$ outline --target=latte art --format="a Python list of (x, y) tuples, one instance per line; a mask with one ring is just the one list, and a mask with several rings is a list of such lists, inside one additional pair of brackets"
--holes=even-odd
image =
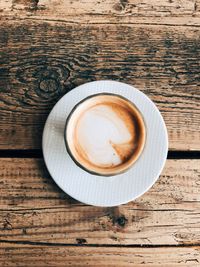
[(108, 95), (96, 95), (86, 100), (75, 109), (68, 121), (66, 129), (66, 137), (68, 148), (72, 156), (81, 166), (94, 173), (106, 175), (112, 175), (125, 170), (136, 160), (144, 145), (145, 137), (145, 130), (143, 121), (134, 105), (127, 100), (115, 95)]
[(134, 125), (132, 120), (132, 116), (127, 113), (127, 111), (122, 108), (111, 104), (113, 103), (106, 103), (104, 104), (99, 104), (95, 106), (84, 112), (81, 117), (78, 121), (76, 127), (75, 133), (76, 143), (76, 150), (84, 156), (86, 160), (97, 166), (107, 167), (116, 166), (122, 163), (132, 155), (132, 151), (136, 145), (134, 141), (135, 132)]

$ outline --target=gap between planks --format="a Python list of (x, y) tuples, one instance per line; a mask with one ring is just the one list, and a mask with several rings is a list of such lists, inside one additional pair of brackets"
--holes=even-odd
[(41, 246), (60, 247), (103, 247), (108, 247), (131, 248), (142, 248), (140, 247), (147, 248), (156, 248), (171, 247), (169, 248), (178, 247), (200, 247), (200, 243), (188, 244), (142, 244), (140, 245), (136, 244), (88, 244), (82, 243), (80, 242), (79, 244), (69, 243), (55, 243), (41, 242), (25, 241), (27, 240), (22, 241), (14, 240), (0, 240), (0, 245), (1, 243), (16, 244), (26, 245), (37, 246)]
[[(11, 149), (3, 149), (1, 150), (0, 151), (0, 158), (43, 158), (43, 154), (41, 149), (17, 149), (19, 150)], [(167, 159), (200, 159), (200, 151), (173, 151), (169, 150), (168, 153)]]

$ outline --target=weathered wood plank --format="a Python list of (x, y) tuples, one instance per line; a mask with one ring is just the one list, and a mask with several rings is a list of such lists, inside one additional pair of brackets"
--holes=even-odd
[(171, 245), (186, 244), (199, 244), (200, 242), (200, 166), (200, 160), (168, 160), (162, 175), (156, 184), (152, 187), (150, 191), (135, 201), (115, 208), (103, 208), (88, 206), (73, 200), (65, 194), (57, 187), (49, 176), (45, 168), (42, 160), (36, 159), (1, 159), (0, 175), (1, 179), (0, 184), (1, 191), (0, 204), (0, 240), (8, 240), (72, 244), (84, 243), (89, 244), (152, 244), (156, 245), (165, 244)]
[(1, 90), (0, 99), (0, 148), (20, 149), (35, 148), (41, 148), (41, 136), (45, 120), (51, 108), (62, 95), (76, 86), (89, 81), (103, 79), (111, 79), (123, 81), (139, 88), (151, 98), (157, 104), (165, 119), (169, 133), (170, 149), (176, 150), (200, 150), (200, 67), (200, 30), (193, 28), (189, 30), (182, 27), (175, 28), (151, 26), (83, 25), (77, 25), (57, 23), (41, 23), (23, 22), (12, 20), (1, 23), (0, 29), (1, 49), (0, 47), (1, 65), (0, 86)]
[(1, 244), (0, 251), (0, 266), (31, 266), (29, 267), (38, 266), (43, 266), (74, 266), (114, 266), (112, 267), (121, 266), (125, 267), (130, 266), (138, 267), (136, 266), (161, 267), (172, 267), (179, 266), (184, 267), (199, 266), (200, 260), (200, 247), (177, 247), (143, 248), (133, 247), (135, 248), (113, 247), (74, 247), (66, 246), (68, 247), (58, 246), (25, 245), (15, 244)]
[(22, 18), (46, 20), (56, 20), (81, 23), (121, 23), (136, 24), (140, 23), (147, 24), (157, 24), (180, 25), (188, 26), (189, 25), (200, 26), (200, 0), (154, 0), (150, 2), (147, 0), (138, 1), (140, 0), (107, 0), (109, 1), (89, 0), (80, 1), (74, 0), (70, 1), (50, 0), (8, 0), (0, 2), (0, 8), (4, 16), (8, 16)]

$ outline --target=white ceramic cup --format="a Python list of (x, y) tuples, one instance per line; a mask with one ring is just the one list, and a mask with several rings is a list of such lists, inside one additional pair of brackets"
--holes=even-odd
[(105, 93), (101, 93), (99, 94), (91, 95), (80, 102), (72, 109), (66, 121), (64, 136), (67, 151), (75, 163), (84, 170), (92, 174), (103, 176), (113, 176), (124, 172), (131, 168), (140, 156), (145, 145), (146, 135), (146, 129), (144, 120), (142, 115), (136, 106), (129, 100), (117, 94)]

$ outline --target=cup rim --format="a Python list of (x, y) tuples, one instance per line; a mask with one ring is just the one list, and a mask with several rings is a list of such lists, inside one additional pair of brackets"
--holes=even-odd
[[(143, 116), (141, 112), (133, 102), (123, 96), (118, 94), (105, 92), (101, 92), (101, 93), (92, 94), (84, 98), (75, 105), (72, 109), (67, 117), (65, 124), (64, 131), (64, 140), (66, 149), (69, 155), (75, 164), (82, 169), (87, 172), (93, 175), (96, 175), (102, 177), (107, 177), (114, 176), (127, 172), (138, 160), (142, 154), (143, 151), (145, 146), (147, 133), (146, 128), (146, 124)], [(132, 161), (128, 167), (119, 171), (115, 173), (113, 173), (115, 172), (106, 174), (104, 173), (99, 173), (95, 171), (91, 170), (87, 168), (77, 160), (71, 151), (71, 150), (68, 144), (67, 135), (67, 128), (69, 124), (69, 122), (73, 114), (78, 107), (83, 103), (89, 99), (98, 96), (103, 96), (105, 95), (116, 96), (128, 102), (132, 105), (133, 105), (140, 115), (144, 126), (144, 141), (136, 159)]]

